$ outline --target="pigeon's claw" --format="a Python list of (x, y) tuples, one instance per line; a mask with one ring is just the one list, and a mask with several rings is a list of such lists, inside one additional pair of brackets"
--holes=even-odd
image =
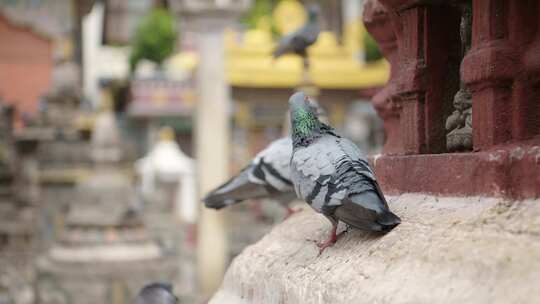
[(332, 246), (336, 243), (337, 239), (337, 237), (333, 238), (331, 237), (325, 241), (317, 244), (317, 245), (319, 248), (319, 256), (322, 254), (325, 249)]
[(319, 256), (322, 254), (325, 249), (334, 245), (338, 239), (339, 238), (337, 237), (342, 234), (341, 232), (338, 236), (337, 232), (337, 223), (335, 224), (333, 224), (331, 232), (328, 238), (323, 242), (317, 244), (317, 245), (319, 248)]

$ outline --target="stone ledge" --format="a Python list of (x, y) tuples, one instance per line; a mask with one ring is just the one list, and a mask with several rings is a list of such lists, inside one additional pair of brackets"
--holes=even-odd
[(476, 195), (505, 197), (514, 199), (535, 198), (540, 198), (540, 142), (532, 141), (525, 144), (503, 146), (487, 151), (468, 153), (451, 153), (396, 156), (386, 155), (371, 158), (371, 162), (379, 181), (385, 193), (397, 195), (403, 193), (418, 192), (449, 196), (467, 196)]
[(403, 223), (391, 232), (381, 237), (359, 231), (348, 232), (334, 247), (327, 249), (320, 257), (314, 243), (306, 239), (324, 239), (330, 228), (329, 223), (321, 216), (310, 210), (300, 212), (276, 227), (259, 242), (247, 248), (233, 262), (228, 270), (221, 288), (210, 302), (211, 304), (234, 303), (484, 303), (527, 303), (540, 296), (537, 284), (540, 279), (540, 200), (512, 202), (497, 198), (440, 198), (423, 195), (408, 194), (390, 198), (391, 208), (402, 218)]

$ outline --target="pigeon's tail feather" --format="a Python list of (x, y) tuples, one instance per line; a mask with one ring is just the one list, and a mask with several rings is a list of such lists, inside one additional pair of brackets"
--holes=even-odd
[(263, 197), (269, 195), (268, 191), (263, 185), (255, 184), (249, 180), (249, 173), (252, 168), (250, 166), (241, 171), (240, 174), (234, 177), (216, 189), (210, 192), (203, 200), (207, 208), (219, 209), (242, 201), (246, 199), (253, 199)]
[(374, 191), (368, 191), (363, 193), (354, 195), (345, 201), (343, 205), (337, 208), (334, 215), (340, 220), (356, 228), (363, 230), (386, 232), (390, 231), (401, 222), (400, 218), (391, 212), (386, 205)]
[(239, 202), (238, 200), (228, 199), (227, 199), (220, 195), (216, 195), (211, 193), (210, 194), (206, 196), (203, 200), (206, 207), (209, 208), (216, 209), (220, 209), (229, 205), (235, 204), (235, 203)]
[(401, 223), (401, 219), (396, 215), (390, 211), (387, 211), (377, 216), (377, 223), (381, 225), (383, 229), (383, 231), (389, 231), (393, 229), (393, 228)]

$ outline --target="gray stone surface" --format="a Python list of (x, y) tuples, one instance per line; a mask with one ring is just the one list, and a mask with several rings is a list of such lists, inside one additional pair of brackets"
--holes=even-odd
[(327, 249), (320, 257), (314, 243), (308, 239), (322, 240), (330, 230), (330, 223), (322, 217), (309, 209), (298, 213), (276, 227), (259, 242), (247, 248), (233, 262), (228, 270), (221, 289), (213, 297), (210, 304), (237, 303), (428, 303), (534, 303), (540, 298), (540, 200), (510, 202), (495, 198), (440, 198), (429, 196), (408, 194), (389, 199), (391, 209), (403, 219), (402, 224), (389, 233), (381, 237), (359, 231), (350, 231), (341, 238), (334, 247)]

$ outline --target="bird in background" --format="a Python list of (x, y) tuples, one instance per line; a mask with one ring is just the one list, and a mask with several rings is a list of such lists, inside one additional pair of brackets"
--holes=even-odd
[[(250, 199), (256, 199), (267, 198), (275, 200), (287, 210), (287, 218), (295, 212), (289, 205), (293, 201), (297, 199), (290, 176), (290, 161), (292, 153), (292, 138), (288, 135), (270, 143), (267, 147), (258, 153), (250, 163), (235, 176), (220, 186), (208, 193), (203, 199), (206, 208), (219, 209)], [(321, 106), (316, 102), (312, 100), (312, 105), (317, 111), (319, 116), (323, 119), (327, 119), (327, 114)]]
[(304, 200), (316, 211), (323, 214), (332, 224), (331, 234), (325, 241), (318, 244), (321, 254), (325, 248), (333, 245), (338, 240), (337, 229), (339, 220), (357, 229), (371, 231), (388, 232), (401, 222), (400, 218), (390, 211), (388, 205), (374, 174), (366, 158), (354, 143), (336, 134), (333, 128), (319, 120), (315, 108), (310, 104), (309, 99), (304, 93), (298, 92), (290, 97), (289, 102), (291, 117), (291, 133), (293, 145), (293, 150), (291, 160), (291, 179), (298, 197)]
[(135, 299), (133, 303), (136, 304), (178, 304), (178, 298), (174, 295), (173, 290), (171, 285), (167, 283), (150, 283), (142, 288)]
[(304, 65), (307, 66), (307, 48), (315, 43), (320, 32), (320, 27), (318, 22), (318, 18), (320, 13), (320, 8), (316, 5), (311, 5), (308, 9), (308, 20), (301, 28), (281, 38), (273, 54), (274, 60), (285, 54), (296, 54), (300, 56), (304, 59)]
[(263, 150), (259, 152), (251, 162), (238, 174), (225, 183), (209, 193), (203, 200), (207, 208), (219, 209), (249, 199), (270, 198), (278, 202), (287, 209), (289, 215), (294, 211), (287, 205), (296, 198), (290, 178), (289, 162), (292, 149), (292, 142), (290, 137), (284, 137), (273, 142)]

